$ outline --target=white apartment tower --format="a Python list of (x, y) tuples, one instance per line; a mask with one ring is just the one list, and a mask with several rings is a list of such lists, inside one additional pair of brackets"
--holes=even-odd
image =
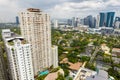
[(97, 15), (96, 24), (96, 28), (99, 28), (100, 21), (100, 17), (101, 16)]
[(52, 48), (52, 63), (54, 68), (58, 67), (58, 46), (53, 45)]
[(7, 53), (8, 61), (9, 65), (9, 69), (11, 76), (12, 80), (34, 80), (33, 68), (32, 65), (31, 50), (31, 45), (26, 42), (23, 38), (23, 37), (17, 35), (13, 33), (8, 29), (4, 29), (6, 30), (2, 30), (2, 35), (5, 45)]
[(58, 20), (54, 20), (54, 28), (58, 28)]
[(39, 71), (43, 71), (46, 68), (51, 66), (52, 65), (51, 60), (51, 30), (50, 21), (50, 17), (49, 15), (44, 13), (40, 10), (39, 9), (29, 8), (30, 9), (26, 9), (28, 10), (24, 12), (21, 12), (19, 17), (20, 21), (20, 25), (22, 36), (31, 44), (32, 52), (32, 59), (34, 72), (34, 76), (35, 74), (36, 76)]

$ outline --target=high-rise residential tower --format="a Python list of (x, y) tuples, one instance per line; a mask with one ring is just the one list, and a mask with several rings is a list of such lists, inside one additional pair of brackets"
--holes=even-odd
[(8, 80), (7, 72), (4, 59), (3, 56), (3, 52), (0, 46), (0, 80)]
[(31, 50), (31, 45), (26, 42), (23, 37), (17, 35), (12, 32), (8, 29), (4, 29), (6, 30), (2, 30), (2, 35), (5, 45), (7, 53), (8, 60), (9, 70), (9, 74), (11, 74), (11, 80), (34, 80), (33, 68), (32, 65)]
[(43, 71), (46, 68), (51, 66), (52, 65), (51, 58), (51, 31), (50, 20), (50, 16), (47, 14), (38, 9), (30, 8), (28, 9), (26, 10), (28, 11), (22, 12), (20, 14), (20, 18), (19, 16), (20, 22), (20, 26), (22, 35), (27, 41), (27, 42), (31, 44), (32, 52), (32, 59), (34, 72), (34, 76), (35, 74), (36, 76), (39, 71)]

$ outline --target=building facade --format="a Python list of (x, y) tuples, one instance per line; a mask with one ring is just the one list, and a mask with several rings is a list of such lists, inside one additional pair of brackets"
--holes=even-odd
[(52, 46), (52, 56), (51, 54), (52, 58), (52, 63), (54, 68), (58, 67), (58, 46), (54, 46), (56, 45)]
[(11, 30), (2, 30), (2, 35), (5, 45), (7, 53), (8, 60), (9, 70), (9, 74), (11, 74), (11, 79), (14, 80), (34, 80), (33, 68), (32, 65), (31, 50), (31, 45), (26, 42), (23, 38), (24, 37), (21, 37), (11, 32), (9, 31)]
[(114, 28), (119, 29), (120, 29), (120, 17), (116, 17), (115, 20)]
[(96, 21), (95, 17), (94, 17), (91, 15), (90, 15), (84, 18), (84, 25), (87, 25), (91, 28), (95, 28), (96, 26)]
[(101, 27), (105, 26), (106, 27), (113, 27), (114, 18), (115, 12), (109, 12), (105, 13), (100, 13), (100, 22), (99, 26)]
[(19, 17), (20, 19), (20, 26), (22, 35), (25, 39), (26, 40), (31, 44), (32, 52), (32, 59), (34, 72), (34, 76), (35, 74), (36, 76), (39, 71), (43, 71), (46, 68), (51, 66), (52, 65), (51, 60), (51, 31), (50, 20), (50, 16), (47, 14), (43, 12), (38, 9), (28, 8), (30, 9), (26, 9), (28, 10), (24, 12), (21, 12)]
[(19, 25), (19, 18), (20, 17), (16, 16), (16, 24)]
[(100, 13), (100, 18), (99, 27), (101, 27), (105, 26), (106, 22), (106, 14), (104, 13)]
[(107, 14), (106, 27), (113, 27), (114, 18), (115, 12), (108, 12)]
[(96, 24), (96, 28), (99, 28), (100, 21), (100, 17), (101, 16), (97, 15)]

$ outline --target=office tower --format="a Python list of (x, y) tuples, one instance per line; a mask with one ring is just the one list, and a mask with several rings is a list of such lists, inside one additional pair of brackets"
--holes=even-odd
[(5, 45), (7, 53), (8, 60), (9, 66), (9, 71), (11, 72), (9, 72), (11, 75), (12, 80), (34, 80), (33, 68), (32, 65), (31, 50), (31, 45), (26, 42), (23, 37), (19, 36), (16, 34), (12, 32), (8, 29), (4, 29), (6, 30), (2, 30), (2, 35)]
[(93, 26), (92, 22), (93, 18), (92, 20), (92, 15), (88, 15), (90, 16), (87, 16), (88, 24), (91, 29)]
[(120, 17), (116, 17), (115, 20), (114, 28), (119, 29), (120, 29)]
[(107, 27), (113, 27), (113, 23), (115, 12), (109, 12), (105, 13), (100, 13), (100, 25), (98, 26), (102, 27), (104, 26)]
[(93, 25), (93, 28), (96, 28), (96, 17), (93, 17), (93, 23), (92, 21)]
[(116, 17), (115, 19), (115, 23), (117, 21), (120, 21), (120, 17)]
[(105, 26), (106, 22), (106, 14), (104, 13), (100, 13), (100, 22), (99, 27), (101, 27)]
[(93, 16), (92, 18), (92, 15), (90, 15), (84, 18), (84, 25), (87, 25), (91, 28), (95, 28), (96, 24), (96, 20)]
[(84, 25), (84, 19), (80, 19), (80, 24)]
[(19, 18), (20, 17), (16, 16), (16, 23), (18, 26), (19, 22)]
[(54, 28), (58, 28), (58, 20), (54, 20)]
[(0, 80), (8, 80), (7, 71), (5, 64), (5, 62), (3, 56), (3, 52), (0, 46)]
[(101, 16), (97, 15), (96, 24), (96, 28), (99, 28), (100, 21), (100, 17)]
[(68, 25), (71, 26), (72, 26), (72, 20), (70, 19), (68, 19), (67, 22)]
[(84, 20), (84, 25), (89, 25), (88, 19), (85, 17)]
[(58, 46), (53, 45), (52, 48), (52, 63), (54, 68), (58, 67)]
[(51, 31), (50, 20), (50, 16), (47, 14), (46, 14), (40, 10), (38, 9), (30, 8), (28, 9), (26, 10), (28, 11), (22, 12), (20, 14), (20, 26), (22, 35), (28, 42), (29, 43), (31, 44), (32, 52), (32, 59), (34, 72), (34, 76), (35, 74), (36, 76), (39, 71), (43, 71), (46, 68), (51, 66), (52, 65), (51, 60)]
[(80, 19), (78, 18), (76, 18), (75, 25), (75, 27), (78, 27), (80, 23)]
[(76, 27), (75, 24), (76, 18), (74, 16), (72, 19), (72, 27)]
[(113, 27), (113, 23), (115, 12), (108, 12), (107, 14), (106, 27)]

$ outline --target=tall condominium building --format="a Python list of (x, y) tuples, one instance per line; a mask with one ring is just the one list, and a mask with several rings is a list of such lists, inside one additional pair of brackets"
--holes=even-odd
[(34, 76), (35, 74), (36, 76), (39, 71), (43, 71), (46, 68), (51, 66), (52, 65), (51, 58), (51, 30), (50, 21), (50, 17), (49, 15), (44, 13), (40, 10), (38, 9), (30, 8), (28, 9), (26, 10), (28, 11), (22, 12), (20, 14), (20, 25), (22, 36), (31, 44), (32, 52), (32, 59), (34, 72)]
[(2, 30), (2, 35), (6, 48), (8, 60), (9, 66), (9, 72), (11, 75), (11, 79), (14, 80), (34, 80), (33, 68), (32, 65), (31, 50), (31, 45), (26, 42), (23, 38), (23, 37), (17, 35), (12, 32), (8, 29), (4, 29), (6, 30)]
[(58, 67), (58, 46), (53, 45), (52, 48), (52, 56), (51, 54), (52, 58), (52, 63), (54, 68)]
[(0, 80), (8, 80), (7, 72), (4, 59), (3, 56), (3, 52), (0, 46)]

